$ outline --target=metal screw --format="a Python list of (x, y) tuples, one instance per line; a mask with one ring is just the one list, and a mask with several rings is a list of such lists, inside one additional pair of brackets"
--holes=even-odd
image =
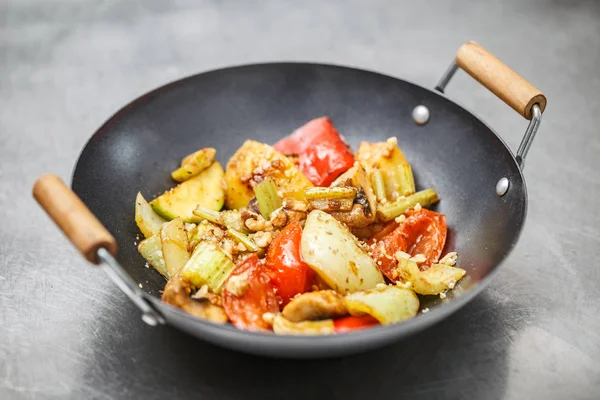
[(502, 197), (508, 191), (510, 184), (509, 180), (505, 177), (502, 177), (497, 183), (496, 188), (496, 192), (498, 196)]
[(145, 313), (143, 313), (141, 318), (143, 322), (144, 322), (150, 326), (154, 326), (158, 325), (158, 322), (155, 316)]
[(413, 109), (412, 113), (412, 117), (414, 121), (417, 125), (423, 125), (427, 123), (429, 121), (430, 117), (430, 113), (427, 107), (423, 105), (418, 105)]

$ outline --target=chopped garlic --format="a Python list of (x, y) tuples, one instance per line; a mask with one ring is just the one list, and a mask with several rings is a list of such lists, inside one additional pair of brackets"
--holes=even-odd
[(246, 273), (230, 277), (226, 285), (226, 290), (235, 296), (240, 297), (244, 295), (250, 285), (248, 279), (248, 277)]
[(409, 259), (409, 260), (418, 264), (424, 263), (427, 259), (424, 254), (418, 254), (410, 258)]
[(272, 325), (275, 318), (276, 314), (271, 312), (267, 312), (262, 314), (262, 318), (267, 324)]
[(412, 282), (408, 281), (404, 282), (398, 281), (396, 283), (397, 286), (408, 289), (411, 288), (412, 284)]
[(394, 254), (396, 258), (396, 259), (401, 260), (408, 260), (412, 257), (409, 254), (402, 251), (398, 251)]
[(418, 203), (413, 207), (414, 211), (418, 212), (419, 211), (423, 208), (422, 207), (420, 203)]
[(403, 214), (399, 215), (399, 216), (395, 218), (395, 222), (400, 224), (401, 223), (405, 221), (406, 220), (406, 216)]
[(444, 264), (449, 266), (453, 266), (456, 264), (457, 258), (457, 253), (455, 252), (451, 252), (447, 254), (439, 261), (439, 264)]

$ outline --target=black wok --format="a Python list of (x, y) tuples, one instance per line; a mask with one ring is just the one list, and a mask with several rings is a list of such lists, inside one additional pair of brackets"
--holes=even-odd
[[(339, 66), (301, 63), (280, 63), (240, 66), (195, 75), (164, 86), (139, 98), (123, 108), (97, 131), (82, 151), (73, 174), (72, 189), (119, 243), (118, 253), (114, 241), (73, 196), (50, 176), (40, 179), (34, 188), (34, 195), (80, 250), (93, 262), (104, 261), (111, 276), (143, 311), (143, 319), (150, 324), (168, 323), (197, 337), (225, 347), (250, 353), (281, 357), (326, 357), (354, 353), (381, 346), (423, 329), (448, 316), (463, 306), (485, 287), (516, 243), (524, 223), (527, 207), (527, 192), (521, 169), (527, 151), (539, 124), (546, 101), (541, 93), (476, 44), (470, 43), (463, 46), (437, 88), (441, 92), (459, 65), (531, 122), (516, 157), (489, 126), (471, 113), (439, 93), (402, 80), (372, 72)], [(468, 275), (446, 299), (423, 298), (423, 307), (431, 309), (406, 322), (346, 334), (318, 337), (290, 337), (240, 331), (231, 326), (218, 326), (195, 318), (159, 300), (165, 281), (155, 270), (147, 268), (136, 247), (138, 231), (134, 218), (134, 199), (138, 191), (151, 198), (173, 186), (170, 175), (180, 159), (194, 149), (206, 146), (217, 147), (219, 159), (223, 164), (248, 137), (272, 144), (309, 120), (326, 114), (355, 149), (361, 140), (381, 141), (394, 135), (413, 166), (417, 188), (435, 187), (441, 198), (436, 210), (446, 214), (449, 226), (448, 249), (458, 251), (460, 267), (466, 269)], [(109, 253), (116, 254), (116, 264)]]

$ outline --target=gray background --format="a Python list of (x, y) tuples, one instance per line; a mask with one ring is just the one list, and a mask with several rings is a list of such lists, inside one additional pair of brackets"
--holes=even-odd
[[(250, 398), (313, 397), (342, 398), (499, 398), (593, 399), (600, 393), (600, 287), (599, 177), (600, 4), (593, 1), (552, 0), (487, 2), (449, 1), (406, 2), (394, 1), (76, 1), (18, 0), (0, 1), (0, 398), (122, 398), (161, 397)], [(489, 289), (451, 319), (405, 341), (364, 355), (320, 362), (288, 362), (240, 355), (205, 344), (167, 327), (145, 327), (135, 309), (102, 272), (87, 265), (31, 199), (30, 190), (36, 176), (52, 171), (68, 181), (79, 151), (97, 127), (124, 104), (147, 91), (175, 79), (201, 71), (234, 64), (283, 60), (299, 60), (336, 63), (376, 70), (433, 88), (462, 42), (476, 40), (547, 94), (549, 105), (527, 161), (526, 175), (530, 198), (529, 217), (521, 241)], [(460, 71), (447, 89), (448, 96), (480, 115), (516, 149), (527, 122)]]

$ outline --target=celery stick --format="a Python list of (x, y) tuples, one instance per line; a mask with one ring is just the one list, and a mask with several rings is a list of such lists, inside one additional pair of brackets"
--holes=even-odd
[(278, 193), (278, 188), (274, 181), (270, 179), (266, 179), (254, 188), (254, 192), (259, 208), (261, 214), (265, 220), (269, 220), (272, 212), (282, 206), (282, 200)]
[(190, 259), (178, 274), (182, 277), (189, 280), (195, 288), (206, 284), (211, 292), (219, 294), (224, 283), (235, 265), (217, 245), (207, 242), (201, 242), (196, 248)]
[(436, 192), (432, 189), (427, 189), (405, 197), (400, 197), (393, 201), (379, 206), (377, 213), (379, 221), (384, 222), (390, 221), (407, 211), (409, 208), (413, 207), (418, 203), (425, 207), (436, 203), (440, 200)]

